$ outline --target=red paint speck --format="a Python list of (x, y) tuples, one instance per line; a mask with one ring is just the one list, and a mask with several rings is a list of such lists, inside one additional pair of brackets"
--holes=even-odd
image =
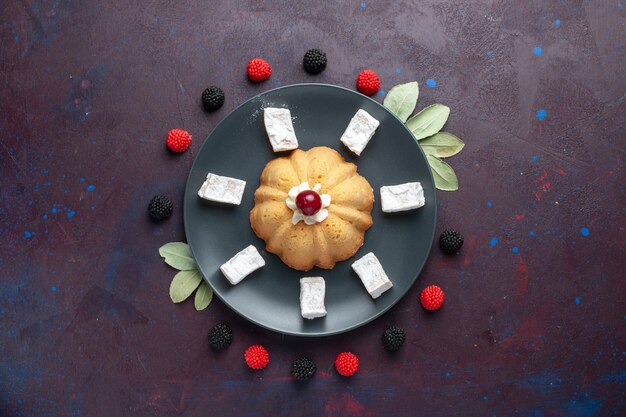
[(517, 264), (515, 268), (515, 277), (518, 285), (518, 289), (517, 293), (521, 296), (526, 294), (528, 286), (528, 268), (526, 264), (520, 255), (518, 258)]
[(551, 186), (550, 182), (546, 180), (548, 176), (548, 172), (544, 170), (541, 176), (538, 177), (535, 181), (535, 183), (539, 184), (535, 192), (535, 197), (538, 201), (541, 200), (543, 194), (550, 190)]
[(559, 167), (557, 167), (553, 169), (554, 171), (563, 176), (566, 176), (567, 174), (565, 170)]
[(465, 255), (463, 263), (465, 267), (466, 266), (470, 264), (473, 253), (475, 250), (476, 244), (478, 239), (476, 235), (471, 235), (467, 244), (467, 246), (465, 250)]
[(536, 183), (540, 183), (544, 181), (548, 176), (549, 175), (546, 170), (544, 170), (541, 176), (536, 179), (535, 181)]
[(342, 417), (346, 416), (351, 417), (370, 417), (374, 415), (374, 413), (365, 409), (365, 407), (354, 399), (350, 394), (344, 392), (339, 396), (335, 395), (327, 400), (324, 406), (324, 410), (327, 417)]
[(518, 221), (524, 220), (527, 217), (523, 214), (515, 214), (514, 217), (515, 215), (515, 220)]

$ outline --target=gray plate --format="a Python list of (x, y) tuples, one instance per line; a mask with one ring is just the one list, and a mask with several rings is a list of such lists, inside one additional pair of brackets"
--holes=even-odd
[[(185, 191), (184, 217), (187, 240), (205, 278), (218, 296), (237, 313), (260, 326), (286, 334), (305, 336), (319, 336), (335, 334), (356, 328), (376, 318), (395, 304), (413, 285), (429, 254), (436, 224), (436, 200), (434, 184), (425, 156), (410, 133), (398, 119), (380, 104), (363, 95), (341, 87), (319, 84), (301, 84), (287, 86), (262, 93), (242, 104), (219, 123), (203, 144), (191, 168)], [(268, 161), (286, 153), (276, 154), (272, 150), (263, 125), (263, 107), (285, 107), (290, 109), (300, 148), (306, 150), (316, 146), (325, 145), (339, 151), (346, 160), (356, 164), (359, 172), (374, 187), (375, 203), (372, 213), (375, 224), (366, 232), (364, 245), (352, 259), (338, 263), (333, 270), (314, 269), (305, 273), (288, 268), (276, 255), (264, 251), (265, 245), (251, 230), (248, 218), (261, 172)], [(386, 215), (381, 211), (379, 190), (381, 186), (398, 184), (420, 180), (425, 192), (426, 206), (416, 210)], [(242, 204), (238, 206), (227, 206), (209, 203), (199, 198), (196, 194), (208, 172), (242, 179), (247, 182)], [(353, 115), (361, 108), (380, 121), (380, 126), (360, 157), (354, 156), (338, 141)], [(374, 252), (395, 286), (373, 301), (350, 265), (368, 252)], [(312, 320), (301, 318), (299, 303), (299, 278), (304, 276), (323, 276), (326, 282), (326, 317)], [(220, 272), (219, 266), (249, 244), (255, 245), (266, 261), (266, 266), (247, 277), (238, 285), (232, 286)]]

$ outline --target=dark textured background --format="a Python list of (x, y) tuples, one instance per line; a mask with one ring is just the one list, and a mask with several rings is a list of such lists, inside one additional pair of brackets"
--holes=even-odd
[[(0, 408), (2, 416), (310, 415), (319, 416), (614, 416), (626, 415), (624, 233), (625, 3), (621, 1), (445, 1), (243, 2), (155, 1), (137, 2), (9, 0), (0, 3), (0, 276)], [(400, 82), (420, 81), (420, 108), (438, 101), (449, 105), (453, 111), (446, 129), (464, 139), (467, 148), (449, 161), (460, 177), (461, 191), (439, 194), (439, 231), (456, 226), (467, 239), (461, 256), (445, 257), (435, 248), (416, 285), (398, 305), (380, 319), (345, 335), (314, 340), (285, 337), (246, 323), (216, 299), (204, 312), (196, 313), (191, 302), (173, 305), (167, 291), (174, 272), (159, 259), (156, 249), (165, 242), (183, 240), (182, 195), (188, 169), (202, 141), (220, 119), (245, 99), (276, 86), (313, 81), (352, 87), (358, 72), (366, 67), (378, 71), (385, 91)], [(224, 320), (232, 324), (237, 341), (221, 355), (208, 352), (206, 333), (212, 324)], [(178, 207), (169, 222), (150, 223), (145, 212), (148, 199), (162, 191), (173, 197)], [(435, 314), (426, 314), (417, 303), (420, 290), (431, 282), (443, 286), (447, 296), (445, 307)], [(320, 372), (308, 384), (295, 384), (289, 377), (290, 362), (305, 353), (317, 361)], [(405, 327), (409, 340), (397, 355), (385, 355), (378, 338), (390, 322)], [(244, 366), (241, 352), (252, 343), (266, 344), (273, 360), (266, 370), (254, 373)], [(343, 380), (332, 370), (333, 357), (342, 350), (354, 350), (363, 363), (357, 376)], [(188, 129), (195, 138), (190, 150), (178, 157), (164, 147), (165, 133), (174, 126)], [(313, 46), (328, 52), (329, 68), (319, 76), (308, 76), (301, 68), (301, 55)], [(202, 90), (211, 83), (221, 86), (228, 96), (224, 107), (214, 114), (205, 113), (198, 102)], [(245, 76), (246, 61), (260, 55), (272, 63), (273, 76), (265, 83), (251, 84)]]

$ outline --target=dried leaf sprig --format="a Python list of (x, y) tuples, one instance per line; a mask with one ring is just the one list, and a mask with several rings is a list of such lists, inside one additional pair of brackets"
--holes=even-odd
[(169, 291), (171, 300), (175, 303), (179, 303), (185, 300), (195, 291), (194, 305), (197, 311), (203, 310), (211, 303), (213, 296), (213, 292), (211, 288), (203, 278), (187, 244), (182, 242), (170, 242), (159, 248), (159, 255), (164, 258), (166, 263), (179, 271), (174, 277), (170, 285)]
[(387, 94), (383, 104), (402, 121), (411, 132), (426, 155), (437, 189), (445, 191), (454, 191), (459, 189), (458, 179), (452, 167), (441, 159), (458, 154), (463, 148), (465, 144), (455, 135), (441, 131), (449, 116), (450, 108), (442, 104), (434, 104), (427, 107), (410, 117), (415, 109), (419, 95), (419, 86), (417, 82), (410, 82), (405, 84), (396, 85)]

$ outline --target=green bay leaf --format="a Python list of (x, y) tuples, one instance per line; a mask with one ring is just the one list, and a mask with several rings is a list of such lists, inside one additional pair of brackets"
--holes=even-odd
[(452, 167), (445, 162), (432, 155), (427, 155), (428, 162), (431, 168), (436, 188), (443, 191), (454, 191), (458, 190), (458, 179)]
[(175, 303), (181, 302), (188, 298), (200, 284), (202, 280), (202, 274), (197, 270), (185, 270), (177, 273), (174, 277), (170, 285), (170, 289), (169, 290), (171, 299)]
[(398, 117), (403, 122), (405, 122), (415, 109), (419, 94), (419, 87), (417, 82), (411, 82), (394, 86), (386, 95), (384, 100), (383, 105)]
[(159, 253), (161, 257), (163, 257), (166, 263), (174, 268), (182, 271), (185, 270), (192, 270), (197, 269), (196, 263), (187, 244), (182, 242), (170, 242), (159, 248)]
[(417, 140), (419, 140), (433, 135), (441, 130), (448, 118), (450, 111), (449, 107), (441, 104), (433, 104), (433, 105), (426, 107), (406, 122), (406, 126), (411, 130)]
[(439, 132), (434, 135), (421, 140), (419, 143), (426, 154), (435, 156), (439, 158), (445, 158), (458, 154), (464, 147), (464, 143), (459, 138), (452, 134), (445, 132)]
[(195, 295), (194, 302), (195, 308), (197, 311), (201, 311), (205, 309), (211, 303), (213, 296), (213, 291), (207, 282), (203, 281), (198, 288)]

